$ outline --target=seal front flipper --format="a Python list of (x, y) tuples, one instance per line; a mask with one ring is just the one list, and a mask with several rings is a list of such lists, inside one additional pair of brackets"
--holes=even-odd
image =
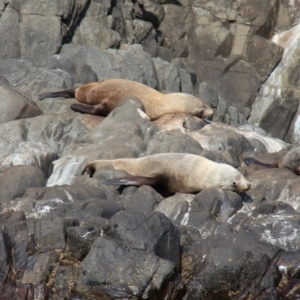
[(53, 98), (60, 97), (71, 98), (75, 98), (75, 90), (73, 89), (69, 89), (60, 91), (44, 93), (40, 95), (39, 95), (38, 99), (41, 100), (45, 99), (46, 98)]
[(107, 116), (109, 113), (110, 112), (106, 104), (105, 103), (101, 103), (97, 105), (73, 104), (71, 105), (71, 109), (77, 112), (89, 114), (96, 115)]
[(149, 185), (153, 186), (157, 184), (158, 178), (159, 177), (153, 176), (155, 177), (150, 177), (138, 176), (130, 175), (128, 176), (123, 177), (107, 180), (102, 180), (102, 182), (108, 185), (125, 185), (129, 186), (132, 185), (136, 186)]

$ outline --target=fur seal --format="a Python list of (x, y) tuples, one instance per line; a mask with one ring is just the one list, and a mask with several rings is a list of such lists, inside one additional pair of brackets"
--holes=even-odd
[(185, 113), (178, 113), (174, 114), (164, 114), (154, 121), (155, 124), (158, 125), (160, 131), (170, 131), (174, 129), (181, 131), (183, 133), (200, 129), (207, 125), (207, 121)]
[(161, 153), (138, 158), (124, 158), (112, 160), (96, 160), (89, 163), (83, 170), (82, 175), (93, 176), (96, 170), (106, 166), (112, 166), (116, 169), (125, 170), (129, 176), (102, 181), (107, 184), (118, 185), (133, 185), (137, 186), (146, 185), (151, 185), (159, 192), (163, 194), (172, 194), (177, 192), (186, 193), (196, 193), (204, 189), (211, 188), (218, 188), (231, 190), (240, 193), (248, 190), (251, 186), (241, 173), (234, 168), (226, 164), (218, 163), (197, 155), (182, 153)]
[(283, 167), (287, 168), (297, 175), (300, 175), (300, 146), (296, 146), (290, 149), (278, 159), (278, 160), (271, 164), (262, 162), (254, 158), (245, 158), (244, 161), (245, 162), (247, 166), (249, 166), (253, 164), (268, 168), (283, 168)]
[(78, 112), (106, 116), (115, 108), (117, 107), (123, 98), (135, 96), (142, 102), (145, 107), (146, 113), (152, 121), (160, 116), (169, 113), (188, 113), (195, 116), (203, 118), (207, 118), (212, 116), (213, 110), (200, 99), (192, 95), (184, 93), (176, 93), (164, 94), (152, 88), (140, 83), (124, 79), (109, 79), (99, 82), (95, 82), (84, 85), (74, 89), (45, 93), (39, 95), (39, 100), (42, 100), (46, 98), (61, 97), (71, 98), (75, 97), (78, 101), (85, 104), (72, 104), (71, 108)]

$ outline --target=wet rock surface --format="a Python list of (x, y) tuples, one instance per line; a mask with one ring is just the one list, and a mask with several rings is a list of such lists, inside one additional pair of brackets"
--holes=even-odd
[[(83, 299), (167, 299), (172, 300), (189, 299), (299, 299), (300, 204), (299, 149), (299, 104), (298, 73), (300, 5), (295, 1), (188, 1), (178, 0), (98, 1), (94, 0), (46, 1), (0, 1), (0, 99), (1, 103), (0, 122), (0, 299), (40, 300)], [(161, 195), (151, 186), (126, 186), (106, 185), (101, 181), (128, 175), (125, 171), (109, 167), (98, 170), (92, 179), (80, 174), (88, 162), (97, 159), (137, 158), (158, 153), (193, 153), (219, 163), (229, 164), (240, 171), (251, 184), (251, 189), (241, 194), (219, 188), (205, 189), (196, 194)], [(106, 117), (80, 114), (71, 110), (70, 105), (78, 102), (74, 99), (51, 98), (38, 101), (38, 95), (45, 92), (74, 88), (81, 85), (110, 78), (125, 78), (143, 83), (164, 93), (177, 92), (189, 93), (200, 98), (215, 111), (212, 120), (205, 120), (182, 113), (165, 115), (151, 122), (141, 102), (132, 96), (125, 100)]]

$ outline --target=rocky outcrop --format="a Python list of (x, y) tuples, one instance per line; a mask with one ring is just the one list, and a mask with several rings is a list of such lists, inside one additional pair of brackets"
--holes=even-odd
[[(299, 212), (299, 159), (297, 50), (300, 9), (298, 2), (276, 0), (254, 1), (151, 0), (123, 1), (70, 0), (66, 1), (0, 1), (0, 99), (1, 103), (0, 128), (0, 299), (169, 299), (298, 299)], [(237, 168), (251, 183), (251, 189), (244, 194), (217, 188), (204, 190), (195, 195), (179, 193), (166, 197), (150, 186), (113, 186), (104, 184), (102, 180), (125, 176), (126, 172), (108, 167), (96, 172), (93, 179), (80, 175), (87, 162), (96, 159), (135, 158), (153, 154), (170, 152), (191, 153)], [(79, 85), (110, 78), (125, 78), (143, 83), (164, 93), (179, 92), (194, 94), (215, 110), (212, 120), (205, 120), (181, 113), (166, 115), (151, 122), (138, 98), (126, 99), (106, 117), (79, 114), (69, 109), (76, 99), (37, 99), (42, 92), (73, 88)]]

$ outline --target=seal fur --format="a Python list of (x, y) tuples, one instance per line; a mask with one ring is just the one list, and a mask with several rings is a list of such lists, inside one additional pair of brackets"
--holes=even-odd
[(231, 190), (237, 192), (243, 192), (248, 190), (252, 186), (241, 173), (234, 168), (226, 164), (218, 163), (197, 155), (182, 153), (161, 153), (138, 158), (126, 158), (111, 160), (96, 160), (89, 163), (83, 170), (82, 175), (93, 176), (96, 170), (106, 166), (112, 166), (116, 169), (124, 170), (131, 175), (120, 178), (103, 181), (107, 184), (126, 185), (134, 185), (139, 186), (145, 184), (152, 186), (161, 192), (172, 194), (177, 192), (186, 193), (196, 193), (204, 189), (211, 188), (218, 188)]
[(71, 108), (76, 111), (83, 113), (87, 113), (107, 116), (112, 110), (118, 106), (123, 98), (135, 96), (143, 103), (147, 114), (152, 121), (163, 115), (169, 113), (187, 113), (198, 117), (205, 118), (212, 116), (213, 110), (200, 99), (192, 95), (184, 93), (176, 93), (164, 94), (152, 88), (140, 83), (124, 79), (109, 79), (99, 82), (95, 82), (84, 85), (72, 90), (73, 89), (46, 93), (39, 95), (39, 100), (52, 97), (74, 97), (83, 104), (72, 104)]

